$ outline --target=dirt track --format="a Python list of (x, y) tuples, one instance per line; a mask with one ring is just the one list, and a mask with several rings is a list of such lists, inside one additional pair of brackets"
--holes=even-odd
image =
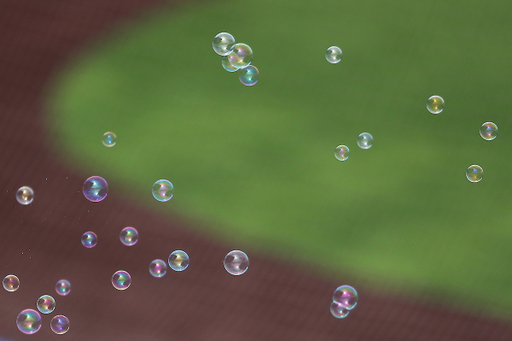
[[(21, 288), (13, 294), (0, 289), (0, 336), (13, 340), (45, 340), (66, 338), (70, 340), (199, 340), (203, 341), (256, 340), (324, 340), (435, 341), (512, 340), (512, 324), (400, 298), (383, 296), (360, 289), (360, 304), (346, 320), (337, 320), (331, 316), (328, 309), (333, 289), (342, 283), (315, 278), (314, 273), (250, 253), (252, 267), (241, 277), (230, 276), (222, 268), (221, 261), (227, 251), (240, 245), (215, 244), (209, 239), (192, 232), (182, 220), (171, 221), (144, 211), (112, 193), (100, 204), (89, 203), (80, 192), (86, 175), (73, 173), (55, 157), (48, 143), (43, 117), (44, 94), (49, 80), (75, 53), (119, 22), (163, 1), (133, 0), (43, 0), (0, 1), (0, 185), (0, 259), (1, 277), (14, 272), (21, 280)], [(43, 326), (37, 334), (28, 336), (19, 332), (15, 324), (16, 315), (25, 308), (33, 308), (37, 298), (47, 292), (57, 298), (56, 312), (43, 318)], [(181, 247), (191, 255), (191, 267), (182, 273), (171, 272), (161, 279), (152, 278), (147, 271), (150, 260), (157, 258), (166, 259), (170, 252)], [(125, 292), (117, 292), (110, 283), (110, 276), (118, 269), (128, 270), (133, 278), (133, 285)], [(48, 325), (54, 313), (68, 316), (71, 321), (71, 330), (64, 336), (53, 335)], [(140, 242), (131, 248), (121, 245), (118, 239), (119, 231), (126, 226), (135, 226), (141, 234)], [(13, 194), (23, 185), (31, 186), (36, 192), (34, 204), (21, 207)], [(80, 236), (87, 230), (94, 230), (99, 236), (99, 245), (91, 250), (80, 246)], [(74, 286), (68, 297), (56, 296), (53, 287), (58, 279), (67, 278)]]

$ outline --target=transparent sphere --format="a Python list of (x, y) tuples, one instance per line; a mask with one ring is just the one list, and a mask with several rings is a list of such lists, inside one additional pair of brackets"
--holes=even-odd
[(215, 36), (212, 42), (212, 46), (215, 52), (221, 56), (225, 56), (231, 52), (232, 48), (235, 43), (235, 38), (230, 34), (226, 32), (221, 32)]
[(26, 309), (22, 311), (17, 317), (16, 322), (18, 328), (22, 333), (27, 334), (33, 334), (39, 331), (41, 327), (41, 316), (36, 310), (30, 309)]
[(253, 54), (252, 50), (249, 45), (242, 43), (238, 43), (232, 46), (232, 51), (227, 55), (229, 63), (234, 67), (237, 68), (243, 68), (251, 64), (253, 58)]
[(5, 290), (9, 292), (14, 292), (18, 289), (20, 285), (20, 281), (18, 277), (12, 274), (8, 275), (4, 278), (2, 283)]
[(112, 279), (111, 281), (113, 286), (118, 290), (122, 291), (128, 289), (128, 288), (131, 284), (131, 277), (129, 273), (123, 270), (119, 270), (113, 274)]
[(357, 305), (358, 297), (357, 291), (353, 287), (346, 285), (342, 285), (335, 290), (333, 294), (333, 302), (337, 303), (349, 310), (352, 310)]
[(254, 85), (258, 82), (259, 78), (259, 72), (257, 68), (251, 65), (239, 70), (240, 75), (239, 77), (239, 81), (240, 79), (241, 83), (247, 86), (252, 86)]
[(497, 137), (498, 131), (498, 127), (495, 123), (491, 122), (487, 122), (483, 123), (479, 130), (480, 136), (485, 140), (489, 141), (493, 140)]
[(90, 231), (86, 232), (82, 235), (81, 240), (82, 244), (87, 248), (91, 248), (95, 246), (96, 246), (97, 242), (98, 239), (96, 234), (94, 232)]
[(117, 138), (115, 133), (111, 132), (106, 132), (102, 137), (102, 142), (104, 146), (108, 147), (112, 147), (116, 144), (116, 140)]
[(225, 268), (227, 272), (233, 275), (240, 275), (244, 274), (247, 270), (249, 265), (249, 259), (247, 255), (243, 251), (237, 250), (233, 250), (228, 253), (225, 258), (223, 262)]
[(52, 331), (56, 334), (64, 334), (69, 330), (70, 324), (69, 320), (66, 316), (62, 315), (57, 315), (52, 318), (52, 319), (50, 323), (50, 327)]
[(23, 205), (28, 205), (33, 202), (34, 198), (34, 192), (32, 188), (27, 186), (22, 186), (17, 190), (16, 194), (16, 198), (19, 203)]
[(179, 250), (174, 250), (170, 255), (168, 259), (168, 263), (171, 268), (175, 271), (182, 271), (188, 268), (190, 261), (190, 259), (188, 255), (185, 251)]
[(54, 310), (56, 306), (56, 302), (54, 298), (52, 296), (48, 295), (43, 295), (36, 301), (36, 306), (39, 311), (44, 314), (50, 314)]
[(426, 106), (429, 112), (433, 114), (438, 114), (442, 112), (444, 108), (444, 101), (442, 97), (434, 95), (428, 98)]
[(65, 296), (69, 294), (71, 290), (71, 284), (68, 280), (62, 279), (56, 283), (55, 289), (58, 295)]
[(227, 56), (223, 56), (222, 58), (222, 62), (221, 62), (224, 69), (229, 72), (234, 72), (240, 69), (231, 65)]
[(342, 58), (342, 51), (339, 47), (335, 46), (330, 46), (326, 51), (325, 56), (327, 61), (332, 64), (335, 64), (340, 62)]
[(373, 142), (373, 138), (372, 135), (366, 132), (363, 132), (358, 136), (357, 141), (358, 146), (363, 149), (368, 149), (371, 147), (372, 147)]
[(89, 201), (94, 202), (99, 202), (106, 198), (108, 191), (108, 184), (105, 179), (99, 176), (92, 176), (85, 180), (83, 187), (83, 194)]
[(157, 181), (156, 181), (152, 187), (152, 193), (155, 199), (161, 202), (166, 202), (170, 200), (173, 196), (174, 191), (174, 187), (172, 183), (169, 181), (165, 179), (161, 179)]
[(167, 266), (165, 262), (163, 260), (159, 259), (155, 259), (150, 263), (149, 270), (150, 274), (154, 277), (159, 278), (163, 277), (166, 274), (167, 270)]
[(336, 302), (332, 302), (330, 308), (331, 314), (335, 317), (341, 319), (341, 318), (345, 318), (349, 314), (350, 310), (349, 310), (343, 306), (343, 305)]
[(348, 160), (350, 152), (349, 148), (347, 146), (343, 145), (340, 145), (335, 148), (334, 155), (339, 161), (344, 161)]
[(132, 246), (136, 244), (138, 240), (139, 237), (138, 232), (135, 228), (131, 227), (126, 227), (120, 231), (120, 239), (122, 243), (123, 244), (127, 246)]
[(466, 172), (466, 176), (469, 181), (475, 183), (481, 181), (483, 177), (483, 168), (478, 165), (473, 165), (469, 166)]

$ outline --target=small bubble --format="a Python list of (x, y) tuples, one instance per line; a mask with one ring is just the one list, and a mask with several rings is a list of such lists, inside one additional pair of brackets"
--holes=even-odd
[(96, 246), (97, 242), (98, 239), (96, 234), (94, 232), (90, 231), (89, 231), (87, 232), (86, 232), (82, 235), (81, 240), (82, 244), (87, 248), (92, 248)]
[(56, 283), (55, 289), (58, 294), (62, 296), (65, 296), (69, 294), (71, 290), (71, 284), (68, 280), (62, 279)]
[(368, 149), (372, 147), (373, 141), (373, 136), (365, 131), (358, 136), (357, 141), (358, 146), (363, 149)]
[(138, 232), (135, 228), (131, 227), (126, 227), (120, 231), (120, 239), (123, 244), (127, 246), (132, 246), (136, 244), (138, 240), (139, 237)]
[(335, 317), (341, 319), (341, 318), (345, 318), (349, 314), (350, 310), (346, 309), (343, 305), (336, 302), (332, 302), (330, 308), (331, 314)]
[(150, 274), (154, 277), (159, 278), (163, 277), (166, 274), (167, 270), (167, 266), (165, 262), (163, 260), (159, 259), (155, 259), (150, 263), (149, 270)]
[(491, 122), (484, 122), (480, 128), (479, 132), (481, 137), (485, 140), (489, 141), (493, 140), (497, 137), (498, 131), (498, 127), (495, 123)]
[(325, 56), (327, 61), (332, 64), (335, 64), (340, 62), (342, 58), (342, 51), (339, 47), (335, 46), (330, 46), (326, 51)]
[(123, 270), (118, 270), (120, 271), (115, 272), (112, 277), (112, 285), (118, 290), (123, 291), (121, 290), (126, 290), (131, 284), (131, 277), (129, 273)]
[(249, 265), (249, 259), (247, 255), (243, 251), (237, 250), (233, 250), (228, 253), (225, 258), (223, 262), (225, 268), (227, 272), (233, 275), (240, 275), (244, 274), (247, 270)]
[(188, 268), (190, 261), (190, 259), (188, 255), (185, 251), (179, 250), (174, 250), (170, 255), (168, 259), (168, 263), (171, 268), (175, 271), (183, 271)]
[(235, 43), (235, 38), (230, 34), (226, 32), (221, 32), (215, 36), (212, 42), (212, 46), (215, 52), (220, 55), (222, 56), (226, 56), (227, 55), (231, 52), (232, 48)]
[(230, 64), (236, 68), (243, 68), (251, 64), (253, 58), (253, 54), (252, 50), (249, 45), (243, 43), (240, 43), (233, 45), (232, 50), (227, 56)]
[(152, 193), (155, 199), (161, 202), (166, 202), (170, 200), (173, 196), (174, 191), (174, 187), (172, 183), (169, 181), (165, 179), (161, 179), (157, 181), (156, 181), (152, 187)]
[(104, 146), (108, 147), (112, 147), (116, 144), (116, 140), (117, 138), (115, 133), (111, 132), (107, 132), (103, 134), (102, 138), (102, 142)]
[(52, 296), (48, 295), (42, 295), (37, 301), (36, 305), (38, 310), (42, 313), (45, 314), (50, 314), (54, 310), (56, 306), (56, 302), (54, 298)]
[(429, 112), (433, 114), (438, 114), (442, 112), (444, 108), (444, 101), (442, 97), (434, 95), (428, 98), (426, 106)]
[(23, 205), (28, 205), (32, 203), (34, 199), (34, 192), (32, 188), (27, 186), (22, 186), (17, 190), (16, 194), (16, 198), (19, 203)]
[(339, 161), (344, 161), (348, 160), (350, 152), (349, 148), (347, 146), (343, 145), (340, 145), (335, 148), (334, 155)]
[(337, 303), (341, 305), (348, 310), (352, 310), (357, 305), (358, 297), (357, 291), (353, 287), (346, 285), (342, 285), (335, 290), (333, 294), (333, 302)]
[(56, 334), (64, 334), (69, 330), (70, 324), (69, 320), (66, 316), (62, 315), (57, 315), (52, 318), (52, 319), (50, 323), (50, 327), (52, 331)]
[(105, 179), (99, 176), (92, 176), (85, 180), (83, 187), (83, 193), (86, 198), (92, 202), (99, 202), (105, 199), (108, 193), (108, 184)]
[(9, 292), (14, 292), (18, 289), (20, 285), (20, 281), (18, 277), (12, 274), (8, 275), (4, 278), (2, 283), (5, 290)]
[(242, 82), (241, 83), (247, 86), (252, 86), (256, 84), (258, 82), (259, 78), (259, 73), (258, 69), (254, 66), (252, 65), (248, 65), (250, 66), (244, 67), (245, 68), (239, 70), (240, 75), (238, 79)]
[(469, 181), (475, 183), (476, 183), (482, 180), (483, 176), (483, 168), (478, 165), (472, 165), (470, 166), (469, 166), (466, 172), (466, 176)]
[(229, 62), (229, 60), (227, 56), (223, 56), (221, 62), (224, 69), (229, 72), (234, 72), (238, 70), (239, 70), (239, 68), (232, 66)]
[(36, 311), (32, 309), (26, 309), (21, 311), (16, 320), (17, 326), (20, 331), (25, 334), (33, 334), (39, 331), (41, 327), (41, 315)]

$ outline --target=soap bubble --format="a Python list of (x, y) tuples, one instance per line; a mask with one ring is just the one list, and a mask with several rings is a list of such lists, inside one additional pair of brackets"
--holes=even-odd
[(240, 69), (237, 67), (232, 66), (229, 62), (229, 60), (227, 56), (223, 56), (221, 62), (224, 69), (229, 72), (234, 72), (238, 70)]
[(340, 145), (335, 148), (334, 156), (340, 161), (346, 161), (349, 157), (350, 151), (348, 147), (344, 145)]
[(70, 324), (69, 320), (66, 316), (62, 315), (57, 315), (52, 318), (52, 319), (50, 323), (50, 327), (52, 331), (56, 334), (64, 334), (69, 330)]
[(127, 246), (132, 246), (136, 244), (138, 240), (139, 236), (138, 237), (138, 232), (135, 228), (131, 227), (126, 227), (120, 231), (120, 239), (123, 244)]
[(4, 278), (2, 283), (5, 290), (9, 292), (14, 292), (18, 289), (20, 285), (20, 281), (18, 277), (12, 274), (8, 275)]
[(87, 248), (91, 248), (97, 245), (97, 236), (94, 232), (90, 231), (87, 232), (86, 232), (82, 235), (81, 240), (82, 244)]
[(175, 271), (182, 271), (186, 269), (189, 265), (190, 261), (188, 254), (184, 251), (180, 250), (174, 250), (170, 255), (168, 259), (168, 263), (171, 268)]
[(118, 270), (120, 271), (115, 272), (112, 277), (112, 285), (118, 290), (123, 291), (121, 290), (126, 290), (131, 284), (131, 277), (129, 273), (123, 270)]
[(19, 203), (23, 205), (28, 205), (32, 203), (34, 199), (34, 192), (32, 188), (27, 186), (22, 186), (17, 190), (16, 194), (16, 198)]
[(249, 259), (247, 255), (243, 251), (237, 250), (233, 250), (228, 253), (225, 257), (223, 263), (225, 268), (227, 272), (233, 275), (241, 275), (247, 271), (249, 264)]
[(481, 137), (485, 140), (489, 141), (493, 140), (497, 137), (498, 131), (498, 127), (495, 123), (491, 122), (484, 122), (480, 128), (479, 132)]
[(167, 270), (167, 266), (165, 262), (163, 260), (159, 259), (155, 259), (150, 263), (149, 270), (150, 274), (154, 277), (158, 278), (162, 277), (166, 274)]
[(240, 74), (239, 79), (241, 83), (247, 86), (252, 86), (256, 84), (258, 82), (259, 78), (259, 72), (257, 68), (254, 66), (250, 65), (240, 70), (239, 71)]
[(32, 309), (26, 309), (21, 311), (16, 320), (17, 326), (20, 331), (25, 334), (33, 334), (39, 331), (41, 327), (41, 315), (36, 311)]
[(152, 187), (152, 192), (155, 199), (161, 202), (166, 202), (170, 200), (173, 196), (174, 191), (174, 187), (172, 183), (169, 181), (165, 179), (161, 179), (157, 181), (156, 181)]
[(232, 46), (232, 50), (227, 56), (230, 64), (236, 68), (243, 68), (251, 64), (253, 57), (253, 53), (251, 47), (246, 44), (242, 43), (238, 43)]
[(358, 146), (363, 149), (368, 149), (371, 147), (372, 147), (373, 142), (373, 138), (372, 135), (366, 132), (363, 132), (358, 136), (357, 141)]
[(473, 165), (469, 166), (466, 172), (466, 176), (469, 181), (475, 183), (481, 181), (483, 177), (483, 168), (478, 165)]
[(347, 309), (352, 310), (357, 305), (358, 297), (357, 291), (353, 287), (346, 285), (342, 285), (335, 290), (333, 294), (333, 301), (341, 305)]
[(429, 112), (433, 114), (438, 114), (442, 112), (444, 108), (444, 101), (442, 97), (434, 95), (428, 98), (426, 106)]
[(106, 132), (102, 137), (102, 142), (104, 146), (108, 147), (112, 147), (116, 144), (116, 140), (117, 138), (115, 133), (111, 132)]
[(212, 42), (212, 46), (215, 52), (221, 56), (225, 56), (231, 52), (232, 48), (235, 43), (235, 38), (230, 34), (226, 32), (221, 32), (215, 36)]
[(69, 294), (71, 290), (71, 284), (68, 280), (62, 279), (56, 283), (55, 289), (58, 294), (62, 296), (65, 296)]
[(92, 202), (99, 202), (106, 198), (108, 191), (108, 184), (105, 179), (99, 176), (94, 176), (87, 178), (83, 185), (83, 193), (86, 198)]
[(330, 306), (330, 310), (332, 315), (337, 318), (344, 318), (349, 315), (350, 310), (349, 310), (343, 305), (333, 301)]
[(335, 46), (330, 46), (326, 51), (325, 56), (328, 62), (332, 64), (335, 64), (340, 62), (342, 58), (342, 51), (339, 47)]
[(56, 306), (56, 302), (54, 298), (52, 296), (48, 295), (42, 295), (37, 301), (36, 305), (38, 310), (42, 313), (45, 314), (50, 314), (54, 310)]

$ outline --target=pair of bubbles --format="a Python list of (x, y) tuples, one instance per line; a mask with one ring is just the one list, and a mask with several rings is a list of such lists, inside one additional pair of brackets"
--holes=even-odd
[[(362, 149), (368, 149), (372, 147), (373, 143), (373, 137), (370, 133), (364, 132), (358, 136), (357, 141), (357, 145)], [(350, 150), (348, 146), (344, 145), (340, 145), (335, 148), (334, 154), (335, 158), (339, 160), (340, 161), (347, 161), (350, 155)]]
[(339, 318), (343, 318), (347, 317), (351, 310), (355, 308), (357, 304), (358, 300), (358, 294), (356, 290), (352, 287), (348, 285), (342, 285), (335, 290), (333, 294), (332, 301), (330, 308), (331, 313), (334, 317)]
[[(169, 267), (173, 270), (179, 272), (183, 271), (189, 267), (190, 261), (190, 257), (185, 251), (181, 250), (175, 250), (169, 255), (168, 260)], [(167, 266), (166, 262), (160, 259), (155, 259), (150, 263), (149, 267), (149, 271), (152, 276), (156, 278), (160, 278), (166, 275), (167, 271)]]
[(253, 86), (259, 81), (259, 71), (255, 66), (251, 65), (253, 58), (253, 51), (249, 45), (242, 43), (236, 43), (235, 38), (229, 33), (225, 32), (221, 32), (214, 37), (212, 44), (213, 49), (218, 55), (222, 56), (222, 65), (225, 70), (229, 72), (234, 72), (238, 71), (239, 75), (239, 79), (241, 83), (247, 86)]
[[(126, 227), (121, 230), (120, 235), (120, 240), (123, 245), (129, 246), (133, 246), (138, 242), (139, 236), (138, 232), (135, 228), (131, 227)], [(96, 246), (98, 241), (98, 237), (95, 233), (91, 231), (87, 231), (82, 235), (81, 240), (83, 246), (87, 248), (92, 248)]]
[[(14, 292), (18, 290), (20, 286), (20, 280), (17, 276), (13, 274), (9, 274), (3, 279), (2, 284), (4, 288), (7, 292)], [(71, 289), (71, 284), (68, 280), (62, 279), (56, 283), (55, 289), (57, 293), (62, 296), (66, 296), (70, 293)]]

